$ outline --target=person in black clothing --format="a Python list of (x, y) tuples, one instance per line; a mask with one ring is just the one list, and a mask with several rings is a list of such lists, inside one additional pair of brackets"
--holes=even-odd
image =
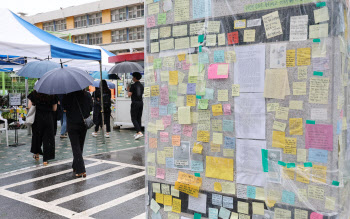
[[(35, 160), (39, 160), (39, 154), (43, 156), (43, 164), (46, 165), (48, 164), (48, 160), (55, 159), (55, 142), (54, 135), (55, 137), (54, 118), (54, 114), (57, 109), (57, 97), (53, 95), (49, 95), (37, 92), (35, 90), (28, 95), (29, 102), (28, 103), (28, 108), (31, 108), (32, 106), (36, 106), (36, 110), (34, 123), (32, 125), (32, 143), (30, 151), (34, 154), (33, 157)], [(43, 145), (43, 150), (41, 149), (41, 145)]]
[[(111, 91), (108, 87), (106, 80), (102, 80), (103, 94), (104, 117), (104, 122), (106, 126), (106, 132), (105, 137), (108, 138), (110, 137), (109, 133), (111, 130), (110, 124), (111, 110)], [(100, 126), (102, 129), (102, 112), (101, 114), (102, 109), (101, 104), (101, 89), (97, 88), (96, 89), (96, 90), (93, 94), (94, 104), (93, 115), (93, 119), (95, 126), (95, 130), (96, 131), (91, 134), (95, 137), (97, 137), (97, 133)]]
[(140, 138), (144, 136), (143, 135), (141, 131), (141, 124), (143, 108), (143, 101), (142, 96), (144, 91), (144, 87), (140, 82), (140, 78), (141, 80), (142, 76), (139, 72), (135, 72), (131, 75), (133, 76), (132, 80), (135, 82), (128, 89), (128, 96), (131, 97), (131, 102), (132, 100), (131, 107), (131, 119), (134, 126), (137, 132), (134, 137), (135, 137), (135, 140)]
[(83, 157), (83, 151), (84, 145), (87, 129), (84, 123), (85, 118), (89, 117), (90, 113), (92, 110), (92, 100), (91, 95), (87, 92), (82, 90), (70, 93), (65, 96), (62, 102), (63, 107), (66, 112), (67, 120), (67, 125), (68, 135), (70, 140), (73, 153), (73, 162), (72, 166), (73, 170), (76, 174), (76, 177), (86, 177), (86, 171), (84, 162)]

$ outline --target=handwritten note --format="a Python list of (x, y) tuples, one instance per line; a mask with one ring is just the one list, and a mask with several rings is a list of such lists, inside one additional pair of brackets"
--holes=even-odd
[(208, 79), (215, 79), (228, 78), (228, 74), (229, 66), (228, 64), (211, 64), (208, 69)]
[(308, 15), (304, 15), (300, 16), (291, 16), (290, 19), (290, 41), (302, 41), (307, 40), (308, 22)]
[(306, 124), (305, 145), (305, 149), (314, 148), (332, 151), (333, 149), (333, 127), (332, 125), (320, 124), (311, 125), (313, 124)]
[(264, 24), (266, 36), (267, 39), (269, 39), (276, 36), (282, 35), (283, 33), (280, 20), (278, 11), (276, 11), (269, 14), (262, 16), (262, 17)]
[(309, 99), (310, 104), (311, 103), (324, 104), (328, 104), (328, 98), (329, 82), (329, 78), (319, 78), (313, 77), (311, 78), (310, 79)]

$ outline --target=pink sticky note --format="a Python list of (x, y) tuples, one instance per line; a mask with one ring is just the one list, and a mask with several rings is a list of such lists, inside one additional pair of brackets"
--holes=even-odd
[(173, 130), (172, 128), (173, 132), (172, 134), (176, 135), (180, 135), (181, 133), (181, 125), (179, 124), (173, 124), (173, 128), (172, 126)]
[(163, 142), (169, 142), (169, 133), (167, 132), (160, 132), (160, 141)]
[(161, 179), (165, 179), (165, 169), (159, 168), (157, 168), (156, 177), (157, 178)]
[(231, 105), (229, 104), (224, 104), (223, 107), (224, 115), (231, 115)]
[(161, 101), (160, 101), (161, 103), (160, 104), (164, 106), (169, 104), (169, 99), (168, 90), (168, 86), (163, 86), (165, 87), (161, 87), (160, 92), (160, 97)]
[(323, 215), (315, 212), (312, 212), (310, 215), (310, 219), (323, 219)]
[(191, 125), (184, 125), (183, 132), (184, 135), (190, 137), (192, 136), (192, 132), (193, 128)]
[(152, 16), (147, 18), (147, 26), (148, 28), (156, 26), (156, 20), (154, 15)]
[(208, 69), (208, 79), (217, 79), (228, 78), (228, 74), (224, 75), (218, 75), (217, 73), (219, 65), (228, 65), (224, 63), (221, 64), (219, 63), (217, 64), (211, 64)]
[(163, 121), (164, 128), (166, 128), (171, 125), (171, 118), (172, 120), (171, 115), (166, 116), (162, 117), (162, 121)]
[(158, 118), (159, 116), (159, 108), (151, 108), (151, 117), (154, 118)]
[(191, 65), (189, 62), (189, 64), (185, 62), (187, 61), (185, 60), (183, 61), (182, 62), (182, 69), (185, 70), (189, 70)]
[(340, 118), (343, 118), (343, 110), (341, 110), (340, 114)]
[(313, 148), (326, 150), (331, 151), (333, 150), (333, 127), (332, 125), (320, 124), (306, 124), (305, 143), (305, 147), (306, 149)]

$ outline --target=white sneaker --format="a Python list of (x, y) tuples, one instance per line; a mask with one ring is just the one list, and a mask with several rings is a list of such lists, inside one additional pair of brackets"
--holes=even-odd
[(140, 134), (136, 134), (135, 139), (136, 140), (144, 136), (143, 135), (142, 133)]
[(105, 136), (106, 138), (110, 138), (110, 137), (109, 133), (106, 133)]
[(136, 137), (137, 133), (132, 136)]
[(93, 132), (92, 135), (93, 137), (97, 137), (98, 134), (95, 132)]

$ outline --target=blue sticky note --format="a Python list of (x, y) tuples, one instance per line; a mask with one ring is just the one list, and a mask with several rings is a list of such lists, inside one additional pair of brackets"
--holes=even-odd
[(223, 50), (216, 50), (218, 51), (214, 51), (214, 62), (217, 63), (224, 63), (225, 61), (225, 51)]
[(313, 162), (327, 163), (328, 161), (328, 151), (326, 150), (310, 148), (309, 151), (308, 161)]
[(211, 16), (211, 11), (212, 9), (211, 4), (211, 0), (193, 0), (192, 3), (193, 3), (192, 5), (193, 19), (195, 19), (209, 17)]
[(208, 53), (202, 53), (198, 54), (198, 62), (202, 64), (208, 64), (209, 62), (209, 58)]
[(175, 114), (177, 112), (177, 108), (175, 103), (169, 103), (168, 106), (168, 114)]
[(223, 120), (223, 131), (226, 132), (233, 132), (233, 120)]
[(231, 212), (225, 208), (221, 207), (219, 213), (219, 217), (225, 219), (229, 219), (231, 214)]
[(152, 96), (150, 99), (150, 106), (153, 107), (158, 107), (159, 103), (159, 96)]
[(187, 86), (187, 94), (190, 95), (195, 95), (196, 93), (196, 84), (194, 83), (188, 83)]
[(338, 120), (337, 123), (337, 132), (336, 130), (337, 134), (338, 135), (341, 133), (342, 129), (342, 120)]
[(223, 206), (224, 208), (233, 209), (233, 197), (223, 196)]
[(247, 197), (250, 198), (255, 199), (256, 195), (256, 187), (252, 186), (247, 186)]
[(159, 2), (159, 0), (152, 0), (155, 2)]
[(206, 88), (205, 93), (205, 95), (203, 99), (205, 99), (212, 100), (214, 95), (214, 90), (210, 88)]
[(295, 194), (292, 192), (288, 192), (290, 191), (283, 190), (282, 195), (282, 202), (285, 203), (292, 205), (294, 205), (295, 201)]
[(166, 168), (174, 168), (174, 158), (171, 158), (167, 157), (166, 160)]
[(235, 138), (233, 137), (229, 137), (225, 136), (224, 139), (224, 148), (229, 149), (235, 149)]
[(164, 105), (160, 105), (159, 108), (159, 115), (161, 116), (165, 116), (169, 113), (167, 113), (168, 107), (167, 105), (163, 106)]
[(212, 194), (212, 203), (213, 205), (222, 206), (222, 195), (216, 194)]
[(151, 218), (154, 219), (162, 219), (160, 212), (159, 210), (156, 214), (153, 210), (152, 212), (152, 214)]
[(191, 160), (191, 171), (202, 172), (203, 172), (203, 161), (195, 160)]
[(214, 208), (209, 208), (209, 219), (218, 219), (218, 209)]

